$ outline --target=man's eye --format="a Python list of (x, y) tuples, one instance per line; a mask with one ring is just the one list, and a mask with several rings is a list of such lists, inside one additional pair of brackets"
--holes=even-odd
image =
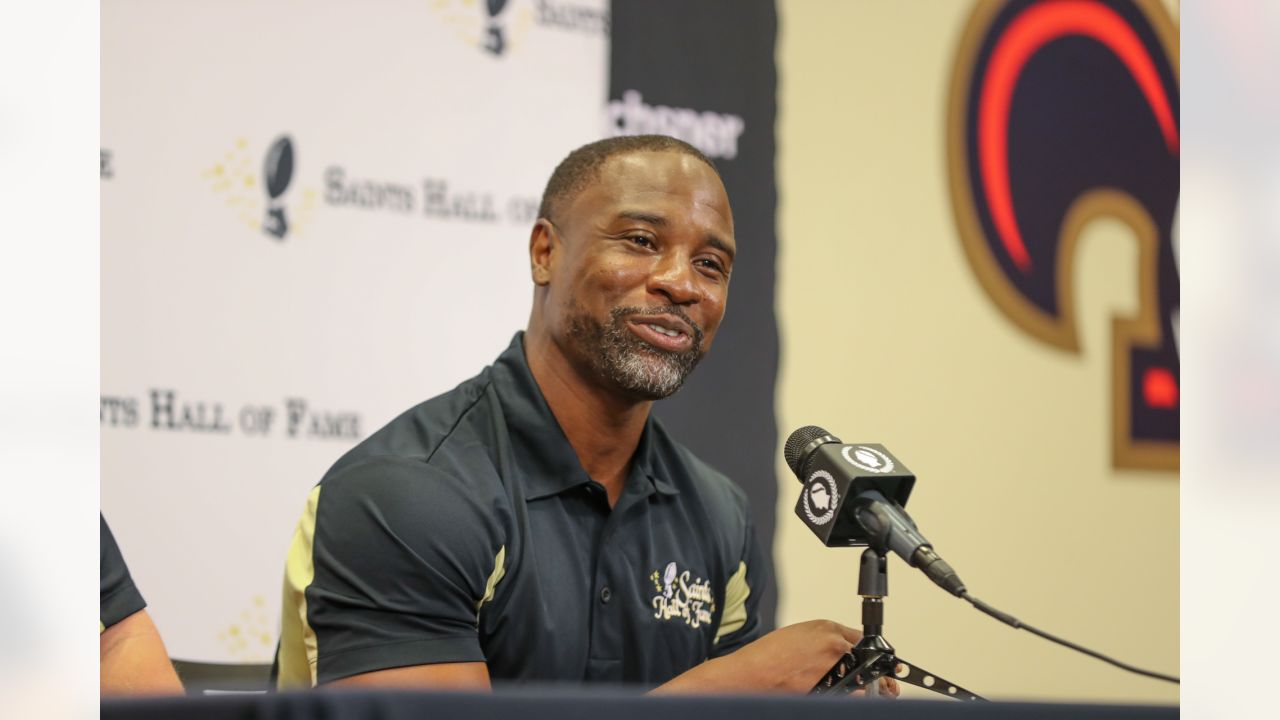
[(698, 263), (705, 267), (709, 268), (723, 276), (728, 276), (728, 272), (719, 261), (711, 258), (703, 258), (698, 260)]
[(636, 236), (629, 236), (627, 239), (634, 244), (641, 247), (652, 248), (654, 244), (653, 240), (646, 236), (638, 235)]

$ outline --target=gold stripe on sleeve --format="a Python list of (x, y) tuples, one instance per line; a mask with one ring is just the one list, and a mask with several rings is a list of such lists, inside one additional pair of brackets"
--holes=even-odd
[(747, 567), (745, 562), (740, 562), (738, 569), (730, 578), (726, 585), (724, 610), (713, 643), (718, 643), (722, 637), (732, 633), (743, 627), (747, 619), (746, 601), (750, 594), (750, 588), (746, 582)]
[(492, 601), (495, 595), (497, 585), (505, 575), (505, 545), (500, 547), (494, 562), (494, 569), (488, 578), (484, 595), (477, 604), (477, 622), (478, 624), (480, 610), (485, 603)]
[(280, 646), (277, 658), (279, 670), (277, 684), (280, 689), (310, 687), (316, 684), (316, 667), (318, 652), (316, 636), (308, 621), (305, 592), (314, 579), (313, 548), (318, 501), (321, 486), (317, 485), (309, 494), (305, 510), (296, 528), (287, 557), (283, 590)]

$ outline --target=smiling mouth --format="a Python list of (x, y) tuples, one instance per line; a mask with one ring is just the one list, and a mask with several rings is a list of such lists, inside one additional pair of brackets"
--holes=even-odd
[(635, 397), (651, 400), (665, 398), (678, 390), (703, 356), (703, 331), (679, 306), (618, 306), (609, 311), (610, 319), (607, 324), (594, 319), (584, 312), (579, 316), (571, 318), (569, 332), (580, 339), (598, 373)]
[(649, 323), (639, 323), (642, 325), (664, 335), (674, 338), (683, 337), (685, 333), (675, 330), (671, 330), (655, 324)]
[(644, 315), (630, 318), (627, 324), (631, 332), (647, 345), (658, 351), (675, 354), (682, 354), (698, 348), (697, 332), (687, 328), (683, 320), (666, 317), (645, 317)]

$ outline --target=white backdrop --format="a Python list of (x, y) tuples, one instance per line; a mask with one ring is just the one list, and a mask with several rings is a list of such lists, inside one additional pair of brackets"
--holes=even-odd
[[(308, 489), (343, 451), (409, 406), (452, 387), (491, 361), (526, 320), (531, 293), (525, 249), (537, 198), (553, 166), (569, 149), (600, 136), (608, 80), (606, 0), (514, 0), (491, 19), (484, 1), (193, 3), (133, 0), (102, 5), (102, 262), (101, 429), (102, 507), (173, 657), (210, 661), (267, 662), (274, 651), (284, 553)], [(269, 147), (284, 135), (292, 144), (293, 173), (280, 199), (289, 227), (282, 239), (262, 230), (268, 202), (264, 173)], [(492, 24), (503, 36), (500, 54), (486, 49)]]

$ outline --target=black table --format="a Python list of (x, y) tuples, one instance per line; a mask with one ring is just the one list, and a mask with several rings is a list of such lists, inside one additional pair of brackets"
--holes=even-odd
[(318, 718), (325, 720), (432, 720), (457, 718), (461, 720), (744, 720), (796, 719), (813, 720), (1009, 720), (1031, 718), (1042, 720), (1171, 720), (1179, 716), (1178, 706), (1063, 704), (905, 700), (756, 696), (650, 697), (618, 690), (520, 689), (485, 695), (464, 693), (328, 690), (304, 692), (140, 699), (104, 700), (101, 705), (102, 720), (142, 720), (180, 718), (195, 720), (296, 720)]

